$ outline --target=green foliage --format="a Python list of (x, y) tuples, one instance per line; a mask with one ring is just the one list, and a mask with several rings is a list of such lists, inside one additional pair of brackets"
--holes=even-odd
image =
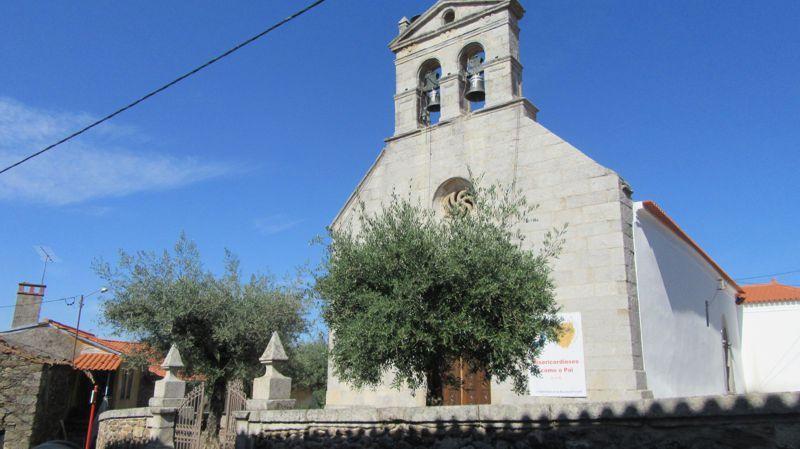
[[(330, 239), (320, 275), (316, 278), (316, 291), (323, 300), (323, 315), (334, 337), (331, 357), (336, 375), (356, 387), (376, 386), (386, 371), (396, 372), (394, 386), (422, 387), (429, 380), (445, 374), (453, 362), (460, 357), (485, 370), (488, 376), (501, 380), (512, 379), (517, 392), (526, 391), (528, 373), (539, 373), (534, 361), (547, 338), (555, 338), (559, 325), (549, 262), (560, 252), (565, 229), (548, 232), (539, 251), (528, 250), (520, 227), (532, 223), (534, 210), (517, 191), (492, 186), (488, 188), (477, 186), (469, 193), (475, 208), (471, 210), (458, 204), (447, 210), (447, 219), (436, 215), (432, 210), (396, 196), (376, 214), (366, 214), (363, 204), (357, 223), (358, 233), (350, 229), (329, 230)], [(435, 394), (428, 384), (428, 395)]]
[(325, 404), (325, 397), (327, 382), (327, 343), (321, 334), (317, 339), (300, 343), (297, 347), (290, 350), (289, 359), (286, 369), (287, 375), (293, 379), (293, 389), (309, 391), (312, 396), (311, 408), (322, 408)]
[[(138, 338), (162, 358), (172, 343), (178, 344), (188, 374), (201, 375), (212, 388), (212, 410), (220, 411), (223, 406), (225, 382), (236, 378), (248, 380), (262, 373), (258, 359), (266, 346), (273, 331), (278, 331), (284, 343), (290, 347), (296, 344), (299, 335), (306, 330), (305, 316), (307, 305), (304, 291), (296, 284), (282, 285), (269, 276), (254, 275), (246, 282), (241, 278), (238, 259), (226, 250), (224, 274), (217, 276), (203, 267), (196, 245), (182, 233), (172, 252), (165, 251), (160, 255), (150, 252), (127, 253), (122, 250), (116, 267), (102, 261), (95, 261), (94, 268), (113, 293), (113, 298), (103, 304), (104, 320), (118, 331)], [(152, 363), (152, 354), (143, 354), (137, 359), (150, 358)]]

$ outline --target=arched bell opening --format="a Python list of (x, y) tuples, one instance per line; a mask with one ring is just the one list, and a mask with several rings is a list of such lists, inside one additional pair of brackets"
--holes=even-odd
[(468, 112), (477, 110), (483, 108), (485, 104), (486, 94), (486, 87), (484, 65), (486, 58), (485, 52), (483, 46), (478, 43), (471, 43), (462, 50), (459, 62), (459, 66), (461, 71), (461, 93), (463, 109)]
[(419, 73), (419, 85), (418, 90), (419, 94), (418, 111), (419, 124), (422, 126), (428, 126), (433, 125), (439, 122), (441, 107), (441, 98), (440, 79), (442, 75), (441, 65), (438, 60), (431, 59), (421, 65)]

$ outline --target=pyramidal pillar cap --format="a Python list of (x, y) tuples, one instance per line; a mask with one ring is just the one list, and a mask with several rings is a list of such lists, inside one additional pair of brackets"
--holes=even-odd
[(264, 364), (270, 364), (276, 361), (286, 361), (288, 359), (280, 338), (277, 332), (273, 332), (270, 340), (264, 352), (259, 360)]
[(184, 364), (177, 346), (174, 343), (169, 350), (164, 360), (161, 365), (161, 368), (167, 371), (177, 370), (184, 367)]

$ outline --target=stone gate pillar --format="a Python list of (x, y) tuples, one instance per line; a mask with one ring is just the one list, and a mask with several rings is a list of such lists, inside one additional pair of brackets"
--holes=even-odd
[(175, 376), (177, 371), (184, 366), (178, 348), (173, 344), (161, 366), (166, 372), (165, 378), (155, 382), (154, 395), (149, 401), (150, 410), (152, 417), (148, 419), (147, 425), (151, 441), (158, 446), (174, 448), (174, 429), (177, 410), (184, 398), (186, 383)]
[(254, 379), (252, 399), (248, 400), (246, 404), (247, 410), (289, 409), (294, 407), (296, 400), (290, 399), (291, 387), (291, 378), (283, 375), (273, 366), (273, 362), (289, 360), (277, 332), (273, 332), (272, 336), (265, 350), (260, 359), (261, 363), (265, 365), (265, 374), (261, 377)]

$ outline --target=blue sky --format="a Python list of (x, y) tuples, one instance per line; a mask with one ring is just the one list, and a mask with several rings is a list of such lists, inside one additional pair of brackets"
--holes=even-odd
[[(285, 273), (320, 256), (308, 241), (323, 232), (393, 130), (393, 57), (386, 44), (396, 35), (398, 18), (423, 12), (433, 0), (329, 0), (323, 6), (228, 59), (83, 136), (0, 177), (0, 305), (13, 305), (17, 281), (39, 281), (43, 265), (32, 247), (48, 244), (62, 260), (47, 270), (48, 299), (93, 291), (101, 284), (89, 268), (93, 257), (115, 258), (117, 250), (160, 250), (172, 245), (182, 230), (198, 243), (208, 268), (220, 270), (224, 247), (241, 256), (243, 272)], [(800, 269), (800, 189), (797, 178), (800, 155), (800, 2), (688, 1), (527, 1), (521, 36), (524, 94), (540, 108), (540, 122), (632, 183), (636, 199), (654, 199), (735, 278)], [(0, 2), (0, 161), (3, 165), (58, 139), (88, 121), (107, 113), (282, 18), (306, 1), (190, 2), (47, 2)], [(77, 307), (54, 303), (44, 305), (42, 316), (74, 324)], [(108, 335), (98, 322), (98, 297), (87, 302), (85, 327)], [(9, 327), (12, 308), (0, 308), (0, 328)], [(782, 281), (800, 285), (799, 273), (778, 277)]]

